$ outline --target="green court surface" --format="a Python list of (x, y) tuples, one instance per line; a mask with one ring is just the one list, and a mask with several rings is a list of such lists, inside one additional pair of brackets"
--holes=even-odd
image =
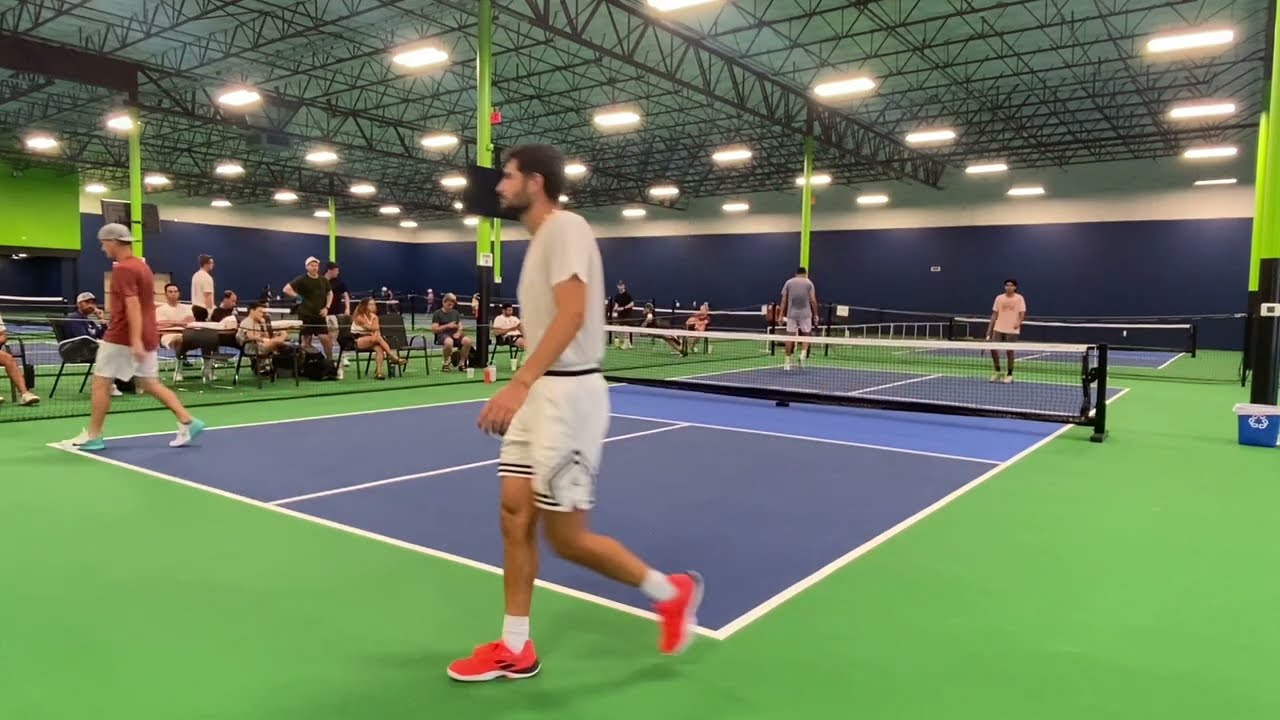
[[(700, 638), (682, 658), (661, 657), (650, 621), (539, 589), (532, 626), (545, 668), (535, 680), (474, 686), (451, 683), (443, 673), (447, 661), (497, 634), (501, 618), (501, 582), (495, 575), (49, 448), (80, 430), (80, 418), (8, 423), (0, 434), (0, 533), (5, 581), (0, 597), (0, 717), (17, 720), (179, 718), (348, 720), (352, 718), (767, 718), (802, 717), (1026, 719), (1280, 717), (1280, 631), (1274, 617), (1279, 596), (1280, 454), (1236, 445), (1232, 404), (1245, 398), (1240, 388), (1140, 381), (1112, 409), (1107, 443), (1089, 443), (1087, 428), (1073, 428), (726, 640)], [(202, 416), (214, 426), (475, 398), (491, 389), (468, 385), (203, 408)], [(169, 430), (168, 414), (144, 412), (111, 417), (108, 435)]]

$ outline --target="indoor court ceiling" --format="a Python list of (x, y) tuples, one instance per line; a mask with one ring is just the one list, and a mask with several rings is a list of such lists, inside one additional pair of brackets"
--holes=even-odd
[[(1266, 0), (724, 0), (674, 12), (658, 12), (645, 0), (495, 0), (493, 101), (503, 116), (493, 135), (499, 148), (530, 141), (552, 142), (591, 169), (570, 187), (572, 207), (657, 203), (646, 191), (657, 182), (675, 184), (681, 195), (663, 203), (681, 209), (692, 197), (725, 197), (768, 190), (796, 192), (807, 126), (818, 140), (815, 168), (845, 187), (895, 179), (936, 188), (970, 164), (994, 160), (1025, 168), (1172, 156), (1201, 143), (1248, 143), (1261, 106), (1269, 20)], [(166, 173), (178, 193), (270, 206), (274, 190), (288, 187), (316, 206), (331, 193), (348, 212), (375, 214), (379, 205), (396, 204), (418, 221), (453, 216), (456, 195), (438, 182), (474, 161), (478, 0), (0, 0), (0, 34), (105, 56), (138, 66), (144, 170)], [(127, 141), (103, 127), (108, 114), (125, 106), (125, 94), (63, 79), (0, 68), (0, 155), (11, 162), (50, 162), (23, 147), (24, 136), (39, 130), (57, 136), (56, 160), (116, 189), (127, 186)], [(1218, 26), (1235, 30), (1234, 43), (1217, 51), (1179, 58), (1152, 57), (1143, 48), (1154, 33)], [(878, 86), (855, 99), (817, 101), (814, 85), (850, 73), (867, 73)], [(448, 54), (447, 62), (408, 73), (391, 63), (392, 52), (425, 40)], [(1171, 105), (1205, 99), (1227, 99), (1237, 106), (1230, 117), (1185, 121), (1168, 118)], [(603, 132), (592, 123), (593, 112), (618, 105), (638, 110), (642, 123), (628, 132)], [(214, 101), (225, 89), (242, 84), (259, 90), (262, 104), (240, 113)], [(909, 132), (952, 127), (958, 137), (941, 146), (917, 147), (903, 140)], [(740, 144), (754, 152), (746, 165), (723, 167), (710, 160), (715, 150)], [(422, 147), (421, 138), (435, 132), (455, 133), (462, 142), (442, 153)], [(331, 167), (309, 165), (303, 155), (318, 144), (334, 149), (341, 159)], [(231, 181), (213, 175), (215, 166), (237, 160), (246, 172)], [(376, 198), (355, 198), (346, 189), (360, 179), (378, 186)]]

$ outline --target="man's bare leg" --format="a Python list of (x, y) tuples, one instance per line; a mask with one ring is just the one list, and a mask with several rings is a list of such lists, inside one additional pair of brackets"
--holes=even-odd
[(183, 424), (188, 424), (192, 421), (192, 417), (172, 390), (155, 378), (139, 378), (139, 383), (145, 392), (158, 400), (175, 415), (178, 421)]
[(89, 438), (101, 438), (105, 420), (111, 404), (111, 391), (114, 386), (114, 378), (96, 376), (92, 377), (91, 393), (91, 408), (90, 421), (86, 433)]
[(537, 575), (539, 563), (536, 532), (538, 512), (534, 505), (530, 478), (504, 475), (501, 479), (501, 527), (504, 544), (504, 578), (505, 615), (503, 627), (503, 642), (514, 652), (520, 652), (529, 637), (529, 622), (534, 582)]

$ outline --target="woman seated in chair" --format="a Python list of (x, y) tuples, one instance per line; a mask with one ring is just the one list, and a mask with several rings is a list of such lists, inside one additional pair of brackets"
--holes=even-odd
[(407, 360), (398, 356), (391, 348), (380, 332), (380, 322), (378, 317), (376, 302), (370, 297), (360, 301), (352, 317), (351, 331), (355, 339), (357, 347), (360, 351), (373, 351), (375, 355), (375, 379), (380, 380), (386, 379), (383, 370), (384, 357), (389, 357), (392, 363), (403, 366), (407, 364)]

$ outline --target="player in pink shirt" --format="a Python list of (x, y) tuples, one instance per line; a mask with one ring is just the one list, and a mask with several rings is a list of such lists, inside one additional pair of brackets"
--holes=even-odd
[[(1016, 342), (1026, 315), (1026, 300), (1017, 292), (1018, 286), (1016, 279), (1007, 279), (1004, 285), (1004, 292), (996, 297), (993, 305), (992, 314), (986, 340), (996, 342)], [(1007, 361), (1007, 373), (1002, 376), (998, 351), (992, 350), (991, 355), (993, 360), (995, 372), (990, 381), (1009, 383), (1013, 382), (1014, 362), (1014, 350), (1006, 351)]]

